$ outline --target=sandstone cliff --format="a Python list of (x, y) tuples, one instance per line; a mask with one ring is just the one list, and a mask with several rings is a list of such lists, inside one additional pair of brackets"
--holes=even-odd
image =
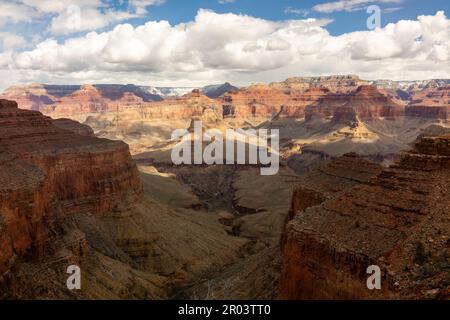
[[(18, 109), (16, 102), (0, 100), (0, 298), (29, 299), (156, 299), (182, 295), (185, 286), (202, 280), (205, 276), (235, 262), (249, 241), (228, 234), (215, 215), (202, 210), (203, 206), (188, 186), (181, 185), (174, 177), (142, 168), (139, 173), (125, 143), (92, 137), (92, 132), (73, 121), (65, 119), (55, 121), (39, 112)], [(66, 286), (66, 268), (71, 265), (78, 265), (82, 271), (82, 290), (71, 291)], [(194, 98), (201, 98), (198, 92), (193, 92)]]
[[(438, 137), (425, 137), (418, 141), (413, 150), (401, 156), (396, 164), (378, 174), (368, 182), (355, 184), (352, 188), (325, 197), (323, 192), (316, 193), (297, 191), (293, 199), (294, 217), (288, 225), (283, 245), (283, 268), (280, 287), (280, 299), (363, 299), (396, 298), (449, 298), (450, 288), (448, 274), (449, 265), (450, 205), (448, 195), (450, 176), (450, 135)], [(366, 269), (371, 265), (378, 265), (382, 272), (382, 290), (368, 290), (366, 283), (368, 276)]]
[(450, 119), (450, 85), (445, 87), (438, 87), (428, 88), (424, 90), (416, 92), (413, 94), (411, 103), (408, 106), (406, 110), (406, 115), (412, 117), (428, 118), (446, 121)]
[(356, 118), (363, 119), (389, 118), (392, 119), (404, 115), (404, 106), (390, 98), (381, 92), (375, 86), (361, 86), (352, 93), (330, 93), (321, 98), (318, 102), (307, 107), (305, 112), (307, 121), (314, 117), (325, 118), (332, 118), (336, 121), (355, 121)]
[[(0, 100), (0, 250), (0, 296), (9, 297), (40, 297), (63, 297), (70, 292), (60, 292), (63, 282), (53, 287), (51, 278), (45, 283), (46, 277), (51, 277), (51, 272), (55, 272), (59, 276), (63, 275), (66, 267), (74, 262), (80, 263), (86, 257), (93, 258), (92, 242), (87, 241), (85, 234), (76, 227), (75, 220), (90, 216), (98, 217), (121, 208), (132, 207), (143, 191), (137, 169), (130, 155), (127, 145), (121, 142), (104, 140), (62, 129), (54, 125), (52, 120), (38, 112), (18, 109), (16, 102)], [(26, 278), (35, 282), (36, 287), (19, 284)], [(144, 286), (153, 287), (146, 279)], [(55, 265), (55, 269), (49, 267), (50, 262)], [(39, 268), (42, 272), (32, 276)], [(35, 291), (40, 289), (45, 291), (39, 293)], [(154, 294), (158, 295), (158, 290), (154, 290)], [(42, 266), (45, 260), (47, 267)]]
[(78, 115), (116, 111), (131, 107), (138, 107), (149, 102), (163, 100), (160, 96), (150, 93), (144, 88), (132, 85), (49, 85), (36, 83), (26, 86), (14, 86), (7, 89), (1, 94), (1, 98), (17, 101), (19, 108), (29, 110), (36, 110), (55, 117), (70, 117)]

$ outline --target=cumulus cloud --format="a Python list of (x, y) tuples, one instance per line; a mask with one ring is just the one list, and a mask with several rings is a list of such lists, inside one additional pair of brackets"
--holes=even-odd
[(22, 37), (18, 35), (6, 32), (0, 32), (0, 42), (2, 45), (4, 51), (8, 51), (14, 48), (19, 48), (25, 45), (26, 43), (25, 39)]
[(296, 75), (310, 75), (340, 73), (355, 73), (367, 78), (418, 79), (434, 77), (447, 77), (450, 72), (450, 21), (441, 10), (434, 15), (420, 16), (415, 20), (403, 20), (372, 31), (362, 31), (333, 36), (325, 28), (332, 20), (305, 19), (280, 21), (276, 22), (238, 14), (220, 14), (206, 10), (199, 10), (194, 21), (173, 25), (166, 21), (151, 21), (136, 27), (129, 24), (119, 24), (111, 31), (99, 33), (93, 31), (82, 37), (69, 38), (61, 43), (54, 39), (48, 39), (37, 44), (34, 49), (3, 56), (3, 65), (22, 74), (30, 74), (39, 79), (51, 79), (46, 82), (85, 82), (82, 80), (109, 82), (125, 81), (145, 83), (181, 81), (186, 85), (202, 82), (234, 81), (239, 84), (245, 81), (270, 81)]
[(166, 21), (152, 21), (137, 27), (127, 24), (118, 25), (112, 31), (98, 34), (94, 32), (80, 38), (70, 39), (61, 44), (51, 39), (38, 44), (36, 49), (18, 54), (15, 59), (16, 66), (20, 68), (73, 71), (79, 71), (91, 66), (97, 69), (116, 70), (133, 69), (152, 72), (170, 71), (179, 72), (190, 72), (217, 69), (255, 71), (272, 69), (296, 62), (303, 54), (312, 54), (329, 35), (324, 26), (331, 21), (310, 19), (274, 22), (243, 15), (229, 14), (219, 14), (206, 10), (200, 10), (193, 22), (172, 26)]

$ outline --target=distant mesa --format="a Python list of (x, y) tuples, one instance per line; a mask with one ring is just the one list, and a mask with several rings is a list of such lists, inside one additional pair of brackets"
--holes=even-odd
[(228, 83), (206, 86), (202, 88), (137, 86), (132, 84), (124, 85), (97, 84), (89, 85), (58, 85), (34, 84), (10, 87), (4, 91), (1, 97), (17, 101), (21, 109), (40, 111), (54, 118), (66, 117), (87, 117), (91, 115), (132, 110), (147, 112), (153, 107), (161, 112), (150, 112), (163, 118), (169, 113), (183, 117), (190, 116), (189, 112), (168, 110), (176, 106), (182, 108), (183, 96), (194, 98), (194, 91), (198, 99), (201, 95), (211, 100), (207, 102), (222, 109), (220, 113), (226, 117), (241, 119), (252, 117), (269, 117), (279, 113), (281, 117), (310, 119), (312, 117), (338, 120), (350, 116), (350, 109), (355, 110), (357, 118), (396, 118), (405, 116), (443, 121), (448, 121), (450, 109), (450, 80), (404, 81), (392, 81), (388, 80), (366, 81), (355, 75), (335, 75), (315, 77), (293, 77), (281, 82), (275, 82), (268, 84), (257, 83), (244, 88), (238, 88)]

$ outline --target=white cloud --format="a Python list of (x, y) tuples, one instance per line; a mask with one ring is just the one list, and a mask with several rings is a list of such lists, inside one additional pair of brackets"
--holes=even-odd
[(33, 8), (26, 6), (22, 4), (10, 1), (0, 0), (0, 27), (8, 23), (31, 22), (33, 18), (39, 14)]
[(0, 32), (0, 41), (2, 45), (4, 51), (7, 51), (14, 48), (19, 48), (25, 45), (26, 44), (26, 40), (22, 37), (21, 36), (6, 32)]
[(339, 1), (329, 2), (316, 5), (313, 8), (314, 11), (325, 13), (330, 13), (338, 11), (345, 11), (349, 12), (363, 10), (370, 4), (377, 3), (400, 3), (404, 0), (341, 0)]
[(355, 73), (367, 78), (418, 79), (450, 76), (450, 20), (441, 11), (429, 16), (419, 16), (417, 20), (403, 20), (372, 31), (362, 31), (333, 36), (325, 29), (330, 20), (305, 19), (274, 22), (244, 15), (230, 14), (220, 14), (201, 9), (193, 21), (172, 26), (166, 21), (150, 21), (143, 25), (135, 27), (128, 24), (119, 24), (112, 31), (102, 33), (92, 32), (82, 37), (72, 38), (60, 43), (53, 39), (48, 39), (37, 44), (34, 49), (0, 57), (0, 69), (6, 66), (25, 80), (66, 83), (71, 82), (124, 82), (169, 84), (173, 81), (187, 85), (230, 80), (242, 85), (248, 82), (280, 80), (289, 76), (341, 73)]
[(52, 34), (59, 35), (65, 35), (87, 31), (97, 30), (119, 22), (133, 18), (144, 16), (147, 12), (149, 6), (162, 4), (166, 0), (128, 0), (128, 8), (121, 10), (117, 10), (114, 6), (116, 2), (97, 0), (17, 0), (13, 1), (7, 0), (0, 0), (0, 26), (9, 23), (26, 22), (31, 23), (36, 18), (40, 18), (48, 22), (48, 29)]

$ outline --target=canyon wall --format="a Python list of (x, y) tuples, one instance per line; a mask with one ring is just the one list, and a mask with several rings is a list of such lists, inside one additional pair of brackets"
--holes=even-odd
[[(21, 258), (40, 257), (46, 253), (48, 240), (58, 227), (56, 221), (74, 214), (87, 213), (100, 216), (117, 208), (129, 205), (139, 198), (142, 188), (137, 169), (131, 157), (126, 143), (95, 138), (89, 135), (80, 135), (54, 125), (52, 120), (38, 112), (18, 109), (16, 102), (0, 100), (0, 230), (0, 277)], [(72, 129), (76, 126), (71, 122)]]
[(450, 86), (446, 85), (448, 86), (442, 87), (434, 87), (415, 92), (412, 96), (412, 100), (410, 104), (406, 110), (406, 115), (412, 117), (416, 117), (436, 119), (443, 120), (445, 121), (450, 120)]
[[(283, 269), (280, 282), (280, 299), (379, 299), (402, 298), (450, 298), (450, 290), (448, 274), (445, 266), (449, 266), (450, 204), (448, 193), (450, 182), (450, 135), (437, 137), (423, 137), (410, 152), (403, 154), (394, 165), (382, 171), (371, 179), (355, 180), (354, 186), (345, 189), (336, 188), (336, 193), (303, 191), (301, 185), (293, 197), (292, 220), (288, 223), (283, 243)], [(365, 282), (370, 275), (365, 272), (370, 265), (380, 266), (382, 274), (382, 290), (369, 290)]]
[(396, 118), (401, 116), (448, 121), (448, 116), (450, 107), (449, 88), (445, 80), (401, 84), (390, 81), (377, 81), (367, 82), (354, 75), (336, 75), (319, 77), (294, 77), (281, 82), (266, 84), (255, 84), (239, 89), (228, 84), (207, 86), (202, 89), (195, 89), (182, 97), (168, 97), (164, 100), (149, 87), (130, 85), (55, 85), (35, 84), (11, 87), (4, 91), (1, 97), (17, 101), (21, 109), (40, 111), (54, 118), (66, 117), (79, 119), (91, 115), (114, 113), (130, 110), (134, 111), (147, 118), (170, 119), (188, 119), (193, 116), (200, 116), (202, 108), (214, 106), (217, 113), (227, 117), (243, 118), (256, 117), (270, 117), (276, 114), (286, 117), (297, 118), (312, 117), (331, 118), (335, 113), (348, 112), (349, 108), (358, 109), (357, 116), (361, 118)]
[(348, 93), (331, 93), (324, 96), (316, 103), (306, 107), (305, 114), (305, 119), (310, 121), (313, 117), (324, 118), (329, 118), (333, 117), (336, 121), (345, 120), (351, 120), (352, 118), (367, 119), (388, 118), (393, 119), (404, 115), (404, 105), (398, 102), (379, 91), (375, 86), (359, 86), (354, 92)]

